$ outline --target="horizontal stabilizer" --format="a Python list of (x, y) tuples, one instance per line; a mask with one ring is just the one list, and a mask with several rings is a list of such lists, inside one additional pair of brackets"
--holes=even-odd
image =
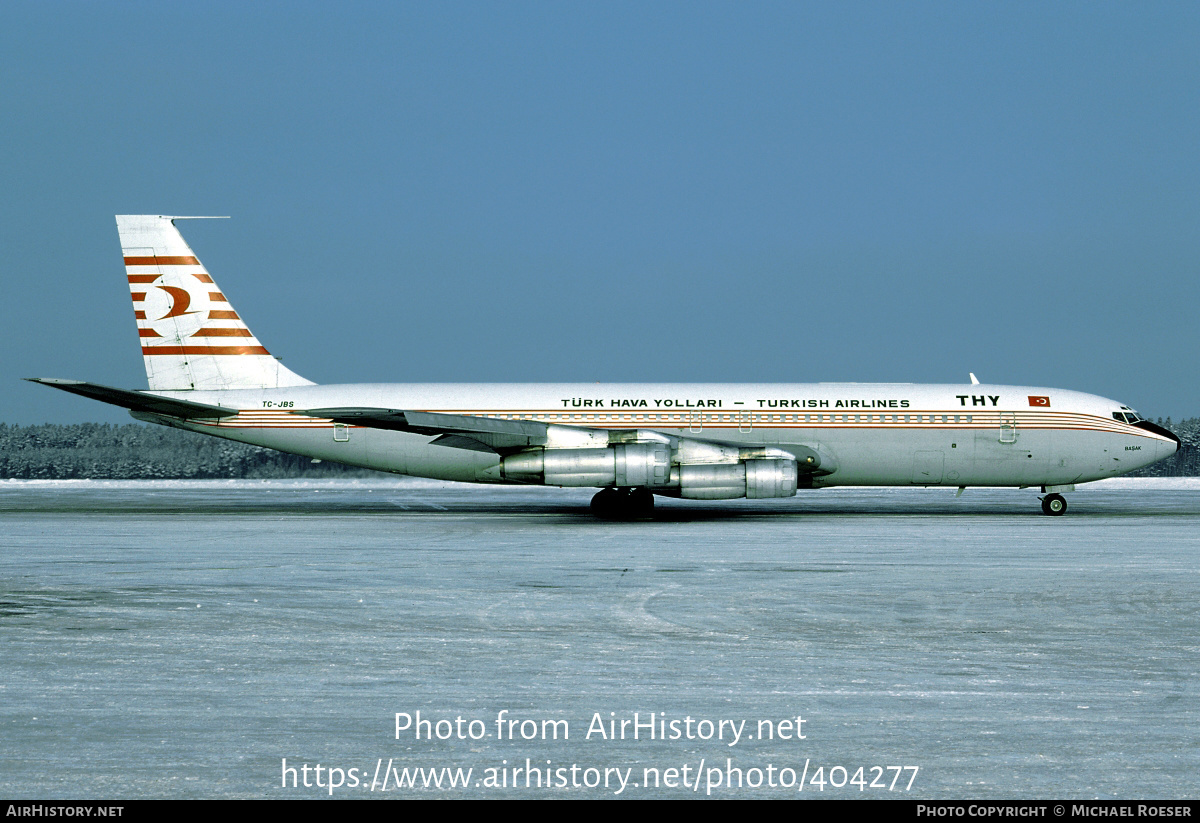
[(44, 378), (27, 378), (27, 380), (135, 411), (188, 419), (215, 419), (236, 416), (239, 410), (161, 397), (141, 391), (126, 390), (82, 381)]

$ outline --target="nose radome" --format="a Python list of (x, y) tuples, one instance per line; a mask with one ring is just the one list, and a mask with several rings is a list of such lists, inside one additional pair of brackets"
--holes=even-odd
[(1168, 439), (1156, 441), (1155, 452), (1155, 459), (1160, 460), (1172, 456), (1182, 445), (1179, 437), (1169, 430), (1161, 426), (1146, 420), (1141, 420), (1134, 424), (1138, 427)]
[(1173, 455), (1177, 452), (1180, 447), (1181, 443), (1178, 437), (1173, 437), (1172, 441), (1159, 441), (1156, 445), (1156, 452), (1159, 459), (1164, 459)]

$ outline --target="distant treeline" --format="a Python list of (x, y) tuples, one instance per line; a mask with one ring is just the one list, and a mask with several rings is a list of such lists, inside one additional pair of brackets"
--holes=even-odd
[[(315, 463), (311, 459), (172, 428), (134, 424), (118, 425), (89, 423), (69, 425), (0, 426), (0, 479), (164, 479), (350, 477), (381, 476), (378, 472), (326, 461)], [(1134, 473), (1133, 476), (1200, 476), (1200, 418), (1189, 418), (1174, 424), (1169, 418), (1158, 422), (1179, 435), (1184, 446), (1170, 459)]]
[(1160, 418), (1157, 422), (1177, 435), (1182, 440), (1182, 446), (1172, 457), (1159, 463), (1131, 473), (1129, 476), (1142, 477), (1187, 477), (1200, 476), (1200, 418), (1187, 418), (1175, 423), (1169, 417), (1165, 420)]
[(307, 458), (169, 427), (137, 424), (120, 425), (88, 423), (69, 425), (0, 426), (0, 479), (160, 479), (266, 478), (383, 476), (378, 472), (326, 461), (316, 463)]

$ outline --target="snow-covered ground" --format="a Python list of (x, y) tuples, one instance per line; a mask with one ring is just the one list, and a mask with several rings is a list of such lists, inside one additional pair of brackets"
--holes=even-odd
[[(1200, 650), (1200, 479), (1130, 479), (1091, 484), (1067, 495), (1072, 510), (1061, 519), (1041, 516), (1035, 490), (831, 489), (783, 501), (663, 502), (656, 520), (609, 524), (587, 515), (588, 490), (481, 487), (387, 478), (309, 481), (5, 481), (0, 492), (0, 796), (16, 797), (307, 797), (327, 794), (327, 788), (282, 788), (286, 766), (342, 769), (342, 797), (366, 797), (385, 768), (473, 768), (467, 788), (387, 790), (386, 796), (613, 796), (624, 774), (623, 796), (791, 797), (807, 765), (804, 792), (829, 797), (1186, 797), (1200, 792), (1196, 665)], [(435, 740), (396, 731), (396, 713), (414, 720), (419, 710)], [(665, 721), (668, 739), (631, 738), (637, 721)], [(574, 786), (600, 775), (611, 785)]]

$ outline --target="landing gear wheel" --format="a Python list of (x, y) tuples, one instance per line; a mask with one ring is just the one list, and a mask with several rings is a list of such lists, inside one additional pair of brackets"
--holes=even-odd
[(644, 488), (637, 488), (629, 491), (627, 499), (627, 503), (629, 510), (629, 516), (637, 518), (642, 517), (651, 517), (654, 507), (654, 498), (652, 492)]
[(1055, 493), (1046, 495), (1042, 500), (1042, 509), (1044, 514), (1051, 516), (1062, 516), (1067, 510), (1067, 502), (1063, 496)]
[(648, 489), (610, 488), (603, 489), (594, 496), (591, 502), (591, 510), (597, 517), (614, 520), (628, 520), (652, 516), (654, 504), (653, 495)]
[(592, 498), (590, 506), (593, 514), (604, 519), (611, 519), (616, 518), (625, 501), (620, 491), (614, 488), (604, 488)]

